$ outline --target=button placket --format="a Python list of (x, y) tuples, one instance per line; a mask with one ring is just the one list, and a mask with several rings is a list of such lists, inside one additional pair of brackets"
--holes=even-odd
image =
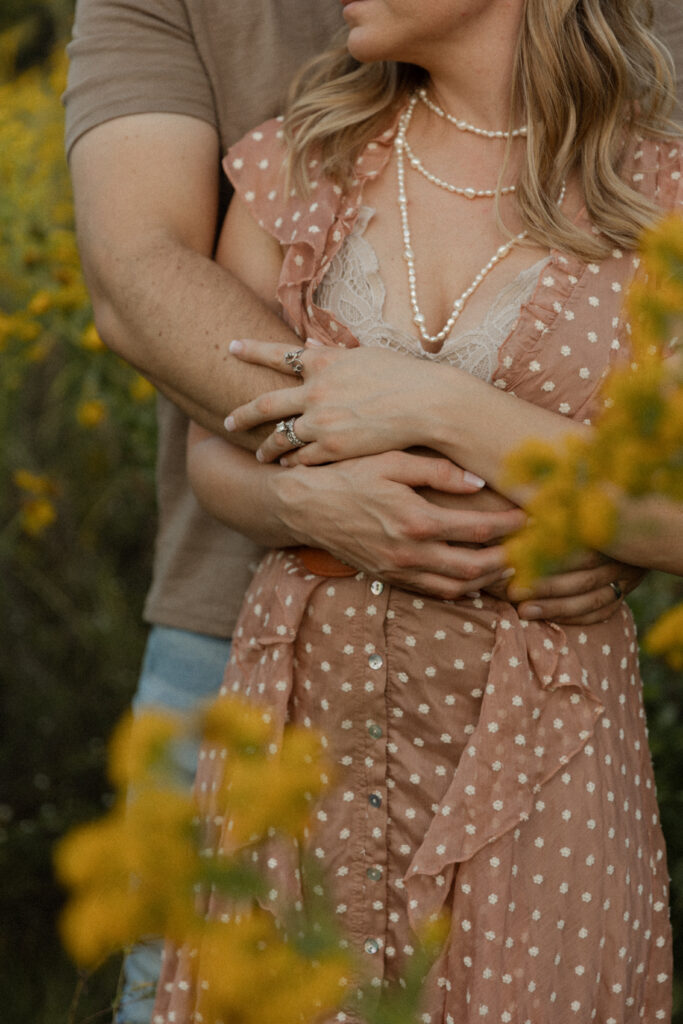
[(387, 669), (385, 623), (391, 588), (381, 581), (370, 579), (367, 583), (366, 613), (364, 619), (364, 638), (366, 654), (365, 689), (367, 693), (364, 752), (365, 761), (366, 813), (364, 872), (365, 912), (364, 917), (365, 937), (363, 947), (374, 977), (383, 979), (385, 971), (383, 952), (386, 944), (387, 923), (387, 881), (386, 858), (387, 811), (386, 788), (387, 754), (386, 742), (387, 728), (385, 695), (387, 680)]

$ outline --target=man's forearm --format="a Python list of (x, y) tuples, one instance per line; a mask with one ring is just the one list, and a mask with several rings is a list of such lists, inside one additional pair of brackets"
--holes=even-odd
[(208, 258), (169, 238), (146, 238), (144, 245), (107, 258), (107, 267), (90, 265), (88, 276), (98, 329), (106, 344), (148, 378), (199, 423), (216, 432), (221, 431), (224, 417), (240, 401), (281, 385), (291, 385), (291, 379), (267, 369), (247, 365), (231, 356), (227, 348), (233, 337), (253, 336), (298, 345), (298, 339), (283, 321), (234, 276)]

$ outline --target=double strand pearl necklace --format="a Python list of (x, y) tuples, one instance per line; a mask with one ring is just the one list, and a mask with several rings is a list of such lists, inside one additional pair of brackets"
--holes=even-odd
[[(400, 119), (397, 134), (394, 142), (397, 158), (398, 198), (404, 246), (404, 257), (407, 267), (410, 300), (414, 321), (424, 342), (435, 344), (442, 342), (449, 336), (467, 301), (494, 267), (509, 254), (513, 246), (527, 237), (527, 232), (523, 231), (499, 247), (487, 264), (481, 269), (467, 289), (454, 301), (451, 313), (442, 329), (436, 335), (429, 335), (425, 328), (425, 318), (420, 309), (417, 298), (415, 264), (408, 218), (407, 199), (405, 188), (405, 176), (404, 153), (406, 149), (406, 134), (418, 97), (416, 93), (411, 98), (407, 109)], [(478, 197), (476, 191), (474, 198)]]
[(526, 125), (509, 131), (481, 129), (444, 111), (433, 101), (428, 96), (426, 91), (423, 87), (417, 93), (418, 98), (436, 115), (452, 124), (461, 131), (492, 139), (506, 139), (524, 137), (528, 134)]

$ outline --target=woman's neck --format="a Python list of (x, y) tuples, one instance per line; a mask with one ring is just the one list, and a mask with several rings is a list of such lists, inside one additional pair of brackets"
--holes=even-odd
[[(444, 47), (434, 47), (424, 65), (429, 74), (428, 94), (447, 112), (487, 130), (496, 130), (506, 126), (510, 119), (518, 49), (517, 41), (521, 30), (521, 13), (515, 4), (510, 4), (507, 13), (504, 5), (496, 6), (496, 18), (482, 17), (466, 26), (461, 24), (459, 33), (444, 41)], [(523, 111), (512, 111), (515, 122), (523, 121)]]

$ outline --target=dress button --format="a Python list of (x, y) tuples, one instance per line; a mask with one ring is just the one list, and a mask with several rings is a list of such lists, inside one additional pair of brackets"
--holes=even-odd
[(383, 732), (382, 728), (378, 725), (373, 723), (368, 727), (368, 731), (371, 737), (377, 739), (381, 738), (383, 736)]
[(371, 867), (367, 869), (366, 874), (368, 878), (373, 881), (377, 881), (381, 880), (383, 873), (382, 869), (379, 867)]
[(365, 952), (371, 955), (375, 954), (379, 951), (380, 947), (379, 942), (375, 939), (367, 939), (364, 944), (364, 948)]
[(380, 655), (375, 653), (370, 656), (368, 660), (369, 667), (374, 670), (380, 669), (383, 665), (383, 659)]
[(382, 798), (380, 794), (376, 793), (372, 793), (368, 798), (369, 802), (373, 807), (378, 808), (382, 805)]
[(378, 596), (382, 594), (384, 589), (384, 583), (379, 580), (373, 580), (370, 586), (371, 593), (375, 596)]

